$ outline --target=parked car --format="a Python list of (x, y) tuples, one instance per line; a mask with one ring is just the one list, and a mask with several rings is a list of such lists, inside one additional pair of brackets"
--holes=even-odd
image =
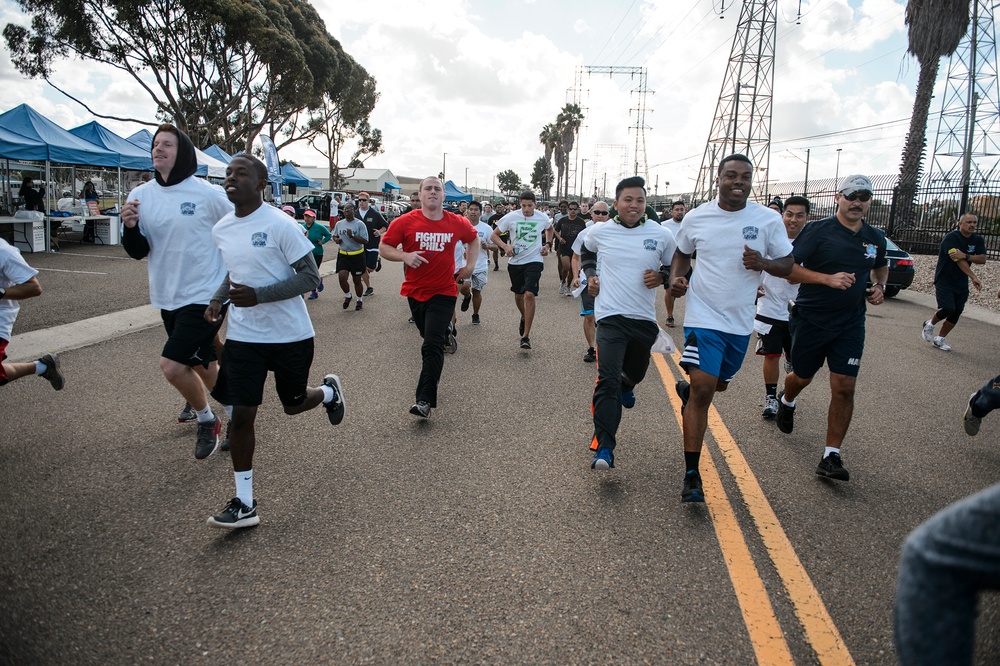
[[(885, 294), (885, 298), (894, 298), (901, 290), (910, 287), (915, 276), (914, 258), (887, 238), (887, 248), (886, 255), (889, 269)], [(868, 287), (872, 286), (869, 280)]]
[[(323, 192), (306, 195), (294, 201), (289, 204), (295, 209), (295, 219), (303, 219), (303, 214), (306, 209), (310, 209), (318, 213), (324, 197), (327, 193)], [(328, 222), (328, 220), (323, 220), (323, 222)]]

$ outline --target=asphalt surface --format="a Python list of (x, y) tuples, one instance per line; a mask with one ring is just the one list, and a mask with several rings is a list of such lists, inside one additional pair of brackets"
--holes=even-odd
[[(61, 332), (66, 389), (56, 394), (43, 380), (27, 377), (0, 390), (0, 663), (570, 663), (747, 664), (758, 660), (734, 588), (729, 554), (722, 549), (708, 506), (679, 504), (683, 465), (680, 431), (666, 385), (653, 364), (620, 428), (615, 470), (600, 474), (589, 470), (590, 398), (596, 368), (581, 361), (585, 350), (576, 301), (558, 295), (554, 257), (547, 260), (530, 353), (518, 350), (517, 317), (505, 270), (489, 273), (480, 327), (460, 313), (457, 355), (447, 357), (437, 408), (426, 422), (408, 414), (419, 369), (419, 338), (398, 291), (400, 266), (387, 263), (361, 313), (343, 309), (335, 279), (310, 307), (317, 333), (312, 381), (334, 371), (344, 379), (348, 416), (332, 428), (322, 410), (286, 417), (269, 384), (258, 419), (255, 486), (262, 525), (230, 534), (204, 525), (235, 492), (227, 453), (197, 462), (193, 456), (194, 425), (175, 422), (182, 400), (160, 375), (157, 362), (164, 335), (154, 315), (134, 332), (78, 348), (73, 327), (54, 327), (147, 304), (145, 268), (118, 249), (67, 245), (62, 254), (30, 255), (45, 293), (23, 306), (8, 353), (48, 330)], [(799, 399), (794, 434), (784, 435), (759, 417), (763, 394), (759, 361), (752, 355), (717, 407), (855, 662), (861, 664), (893, 664), (892, 609), (898, 551), (907, 532), (943, 506), (998, 481), (1000, 421), (987, 419), (976, 439), (963, 434), (960, 418), (969, 394), (996, 373), (996, 318), (967, 316), (948, 339), (955, 351), (942, 353), (920, 339), (920, 323), (929, 313), (926, 297), (906, 293), (871, 312), (854, 420), (843, 451), (851, 482), (825, 482), (813, 474), (822, 450), (829, 393), (824, 370)], [(708, 445), (723, 487), (705, 486), (710, 501), (730, 504), (795, 664), (823, 663), (802, 627), (731, 469), (711, 438)], [(1000, 662), (997, 598), (987, 595), (982, 606), (977, 662)]]

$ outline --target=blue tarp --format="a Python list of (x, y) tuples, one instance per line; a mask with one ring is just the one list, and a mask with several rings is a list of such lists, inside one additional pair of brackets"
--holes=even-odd
[(126, 138), (130, 142), (141, 148), (147, 152), (151, 152), (153, 135), (148, 129), (143, 129), (138, 131)]
[(460, 189), (449, 179), (445, 184), (446, 201), (471, 201), (474, 199), (473, 195), (465, 193)]
[(80, 138), (55, 124), (27, 105), (22, 104), (0, 115), (0, 127), (39, 143), (45, 147), (46, 153), (41, 159), (57, 163), (78, 165), (115, 167), (119, 166), (119, 154)]
[(214, 158), (228, 165), (232, 161), (232, 156), (228, 154), (217, 145), (213, 144), (204, 150), (205, 153)]
[[(210, 156), (196, 147), (195, 149), (197, 162), (199, 166), (195, 172), (197, 176), (219, 178), (223, 178), (225, 175), (226, 162)], [(126, 138), (128, 141), (138, 146), (150, 154), (152, 149), (153, 133), (146, 129), (142, 129)]]
[(388, 192), (391, 190), (399, 190), (402, 188), (398, 184), (390, 182), (385, 182), (383, 189), (384, 192)]
[(308, 187), (316, 189), (320, 188), (322, 184), (318, 181), (310, 179), (291, 163), (287, 162), (281, 168), (281, 174), (285, 185), (292, 184), (302, 187)]
[(42, 143), (9, 131), (0, 127), (0, 158), (35, 161), (45, 161), (48, 156), (47, 147)]
[(153, 168), (150, 154), (129, 141), (106, 128), (96, 121), (91, 122), (71, 129), (68, 131), (78, 137), (117, 153), (120, 155), (120, 166), (124, 169), (151, 171)]

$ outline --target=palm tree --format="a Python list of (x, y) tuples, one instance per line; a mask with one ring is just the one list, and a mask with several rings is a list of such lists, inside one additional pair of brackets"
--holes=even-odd
[[(558, 148), (561, 144), (560, 129), (553, 123), (548, 123), (542, 129), (539, 135), (539, 140), (544, 148), (544, 158), (546, 162), (551, 164), (553, 156), (558, 154)], [(556, 196), (558, 199), (560, 181), (556, 180), (557, 188)], [(556, 168), (560, 168), (557, 156)], [(548, 197), (547, 191), (544, 197)]]
[(906, 7), (905, 22), (908, 28), (908, 52), (917, 59), (920, 70), (911, 120), (901, 160), (897, 204), (898, 226), (893, 219), (887, 230), (891, 235), (896, 227), (908, 228), (913, 216), (913, 203), (916, 197), (926, 145), (926, 126), (934, 85), (936, 81), (941, 57), (950, 56), (956, 51), (969, 26), (970, 18), (970, 0), (909, 0)]
[[(567, 103), (556, 118), (556, 125), (559, 130), (562, 166), (560, 176), (565, 178), (563, 190), (564, 197), (569, 194), (569, 184), (568, 161), (574, 145), (577, 134), (584, 118), (579, 104)], [(560, 155), (557, 152), (557, 167)]]

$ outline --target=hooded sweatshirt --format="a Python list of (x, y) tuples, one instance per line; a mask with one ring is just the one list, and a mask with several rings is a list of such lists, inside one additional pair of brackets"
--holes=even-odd
[(226, 214), (235, 209), (223, 189), (194, 176), (197, 166), (195, 150), (190, 138), (178, 130), (178, 150), (176, 162), (165, 181), (157, 171), (154, 180), (143, 184), (128, 194), (128, 201), (139, 200), (139, 222), (133, 229), (126, 228), (122, 238), (127, 254), (137, 259), (148, 257), (150, 299), (153, 307), (172, 311), (187, 305), (207, 305), (227, 274), (221, 256), (212, 236), (212, 228)]

